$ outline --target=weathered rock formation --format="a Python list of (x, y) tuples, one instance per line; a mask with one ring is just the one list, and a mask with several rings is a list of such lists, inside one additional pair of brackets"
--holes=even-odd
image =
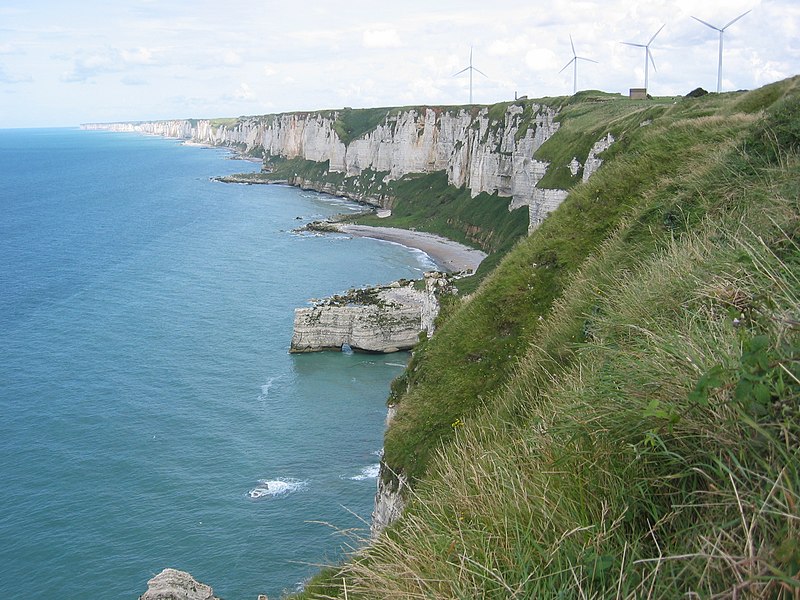
[[(547, 171), (548, 163), (532, 157), (537, 149), (558, 130), (557, 109), (529, 101), (508, 104), (501, 117), (492, 116), (488, 108), (466, 109), (421, 108), (387, 112), (386, 117), (377, 126), (345, 145), (336, 131), (338, 112), (291, 113), (241, 118), (235, 121), (181, 120), (136, 123), (88, 124), (83, 128), (141, 132), (189, 140), (200, 143), (235, 147), (244, 153), (327, 162), (330, 172), (358, 175), (368, 169), (381, 174), (388, 181), (412, 173), (446, 172), (449, 183), (457, 187), (466, 186), (474, 197), (482, 192), (513, 198), (511, 209), (529, 205), (532, 228), (567, 195), (563, 190), (539, 189), (537, 185)], [(335, 193), (343, 191), (328, 183), (299, 179), (293, 184)], [(389, 199), (378, 198), (379, 204)]]
[(355, 350), (386, 353), (409, 349), (416, 345), (422, 332), (432, 336), (434, 325), (434, 320), (438, 313), (438, 294), (449, 287), (448, 279), (438, 273), (428, 273), (424, 279), (425, 290), (416, 289), (414, 282), (396, 282), (387, 286), (350, 291), (346, 295), (332, 297), (319, 302), (310, 308), (295, 309), (294, 326), (290, 352), (297, 353), (334, 349), (338, 350), (346, 345)]
[(389, 483), (384, 480), (383, 475), (386, 465), (382, 464), (374, 504), (374, 509), (371, 516), (370, 531), (371, 537), (375, 538), (388, 526), (398, 519), (402, 514), (405, 504), (403, 499), (407, 482), (402, 474), (396, 477)]
[(171, 568), (167, 568), (148, 581), (148, 590), (140, 596), (140, 600), (221, 600), (213, 594), (212, 587), (198, 582), (188, 573)]
[[(482, 192), (513, 198), (510, 209), (529, 206), (531, 229), (535, 226), (567, 196), (564, 190), (539, 188), (538, 184), (545, 174), (549, 163), (533, 158), (535, 151), (558, 130), (557, 109), (526, 100), (508, 104), (501, 117), (493, 116), (486, 107), (480, 109), (427, 107), (396, 111), (387, 109), (387, 116), (376, 126), (345, 145), (335, 128), (340, 115), (337, 111), (290, 113), (216, 121), (208, 120), (174, 120), (134, 123), (84, 124), (83, 128), (139, 132), (188, 140), (199, 143), (234, 147), (245, 153), (276, 157), (297, 158), (329, 164), (329, 171), (354, 176), (368, 169), (383, 175), (386, 180), (397, 179), (412, 173), (446, 172), (449, 183), (457, 187), (466, 186), (474, 197)], [(595, 156), (614, 140), (610, 135), (597, 143), (583, 165), (583, 181), (587, 179), (601, 163)], [(299, 178), (293, 184), (332, 193), (345, 191), (328, 182), (311, 181)], [(379, 204), (391, 199), (377, 198)], [(348, 196), (359, 192), (348, 189)]]

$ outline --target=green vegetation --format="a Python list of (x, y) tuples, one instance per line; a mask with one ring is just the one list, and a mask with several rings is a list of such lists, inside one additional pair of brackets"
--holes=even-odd
[(353, 140), (374, 129), (385, 120), (389, 113), (389, 108), (357, 109), (345, 108), (337, 112), (338, 117), (333, 126), (337, 134), (342, 142), (347, 145)]
[[(527, 233), (528, 215), (525, 209), (509, 210), (510, 199), (482, 193), (473, 198), (468, 189), (448, 185), (446, 172), (438, 172), (424, 175), (410, 175), (388, 183), (389, 195), (394, 198), (391, 217), (380, 219), (374, 216), (362, 216), (356, 221), (362, 224), (388, 226), (420, 230), (438, 234), (471, 246), (479, 247), (491, 255), (479, 269), (478, 279), (491, 270), (500, 256), (508, 252), (515, 242)], [(463, 290), (469, 289), (469, 283), (463, 280), (458, 287)]]
[[(561, 130), (540, 150), (562, 165), (610, 130), (620, 141), (604, 154), (605, 165), (589, 182), (577, 185), (564, 203), (530, 237), (520, 240), (473, 294), (448, 306), (435, 337), (420, 344), (404, 376), (395, 382), (390, 400), (399, 407), (386, 437), (384, 461), (390, 469), (413, 483), (404, 517), (346, 564), (323, 574), (307, 589), (306, 597), (371, 598), (666, 598), (687, 597), (796, 598), (800, 591), (800, 201), (800, 77), (750, 92), (651, 102), (572, 99), (563, 109)], [(419, 206), (407, 214), (424, 217)]]
[(239, 122), (241, 118), (215, 118), (210, 120), (210, 125), (215, 128), (219, 127), (224, 126), (228, 128), (232, 128), (236, 126)]
[(535, 155), (537, 159), (549, 161), (552, 165), (538, 186), (545, 188), (569, 189), (581, 180), (581, 173), (572, 176), (568, 166), (573, 157), (584, 163), (592, 146), (600, 139), (611, 133), (618, 141), (625, 132), (632, 131), (642, 123), (652, 120), (665, 112), (675, 101), (671, 98), (662, 98), (646, 101), (632, 101), (622, 98), (615, 94), (604, 94), (594, 91), (580, 92), (563, 103), (558, 118), (560, 125), (559, 131), (541, 146)]

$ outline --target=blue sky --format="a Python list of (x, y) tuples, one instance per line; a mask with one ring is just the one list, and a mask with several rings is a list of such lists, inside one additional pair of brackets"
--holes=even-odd
[(489, 76), (475, 75), (473, 93), (476, 104), (512, 99), (515, 93), (532, 97), (572, 94), (572, 68), (559, 72), (572, 57), (569, 36), (573, 37), (578, 55), (599, 61), (579, 63), (578, 88), (622, 92), (644, 85), (644, 51), (619, 42), (645, 42), (665, 23), (651, 47), (657, 70), (649, 73), (650, 92), (657, 95), (682, 95), (698, 86), (716, 90), (718, 34), (692, 19), (693, 15), (720, 27), (746, 10), (753, 11), (725, 31), (723, 90), (748, 89), (800, 73), (800, 3), (796, 0), (648, 0), (566, 1), (505, 0), (498, 2), (465, 0), (309, 2), (177, 0), (3, 0), (0, 6), (0, 127), (69, 126), (85, 122), (228, 116), (326, 108), (467, 103), (469, 96), (469, 77), (452, 75), (468, 65), (470, 46), (474, 47), (474, 65)]

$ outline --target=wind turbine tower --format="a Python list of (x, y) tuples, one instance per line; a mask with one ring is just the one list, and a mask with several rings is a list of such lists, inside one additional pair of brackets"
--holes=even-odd
[(717, 93), (721, 93), (722, 83), (722, 72), (723, 50), (723, 36), (726, 29), (734, 23), (749, 13), (752, 9), (740, 15), (721, 28), (719, 28), (704, 21), (696, 17), (692, 16), (692, 18), (712, 29), (719, 32), (719, 50), (718, 65), (717, 88)]
[(652, 64), (655, 71), (656, 67), (650, 50), (650, 46), (656, 37), (663, 29), (665, 25), (665, 23), (650, 39), (647, 44), (624, 42), (621, 43), (631, 46), (645, 48), (645, 52), (644, 87), (646, 92), (648, 88), (648, 61)]
[(474, 48), (470, 47), (470, 53), (469, 66), (454, 74), (453, 77), (455, 77), (467, 71), (469, 72), (469, 104), (471, 105), (473, 102), (473, 71), (477, 72), (484, 76), (488, 78), (486, 74), (481, 71), (473, 66), (473, 49)]
[(570, 41), (572, 49), (573, 57), (559, 72), (560, 73), (567, 69), (572, 63), (574, 72), (573, 75), (573, 94), (577, 93), (577, 64), (578, 60), (585, 60), (590, 62), (597, 63), (597, 61), (588, 58), (582, 57), (577, 56), (575, 50), (574, 44), (570, 34)]

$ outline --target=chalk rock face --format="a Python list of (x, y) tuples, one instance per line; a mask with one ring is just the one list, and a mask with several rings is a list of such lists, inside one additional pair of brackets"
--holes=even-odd
[(596, 156), (607, 149), (608, 149), (615, 140), (612, 134), (609, 133), (594, 144), (589, 153), (586, 160), (582, 177), (582, 181), (587, 181), (595, 171), (599, 168), (603, 161)]
[[(446, 172), (449, 183), (457, 187), (466, 186), (473, 197), (483, 192), (513, 198), (513, 208), (528, 206), (539, 216), (552, 210), (551, 204), (540, 205), (541, 195), (537, 185), (546, 172), (548, 163), (534, 159), (533, 153), (558, 130), (557, 111), (544, 104), (509, 104), (502, 116), (490, 116), (488, 108), (476, 110), (434, 108), (430, 107), (391, 112), (375, 128), (344, 145), (334, 127), (340, 114), (334, 112), (289, 113), (242, 118), (230, 124), (205, 120), (179, 120), (142, 123), (90, 124), (82, 127), (133, 131), (179, 138), (205, 144), (233, 146), (246, 152), (260, 148), (267, 155), (329, 163), (329, 171), (355, 176), (368, 169), (385, 174), (386, 180), (398, 179), (410, 173)], [(315, 182), (305, 182), (310, 187), (315, 187)]]
[(352, 290), (348, 294), (327, 299), (310, 308), (296, 309), (290, 352), (299, 353), (342, 348), (345, 344), (356, 350), (387, 353), (410, 349), (418, 342), (420, 332), (433, 333), (433, 321), (438, 313), (438, 301), (436, 294), (447, 279), (436, 277), (426, 277), (425, 291), (415, 289), (413, 282), (403, 285), (396, 283), (366, 290)]
[[(403, 495), (404, 490), (407, 486), (407, 482), (404, 476), (400, 475), (393, 483), (385, 483), (382, 477), (378, 477), (378, 484), (371, 521), (370, 531), (372, 538), (376, 537), (388, 526), (398, 519), (402, 514), (404, 507)], [(381, 463), (381, 472), (385, 468)]]
[(160, 573), (148, 581), (148, 590), (141, 596), (139, 600), (219, 600), (213, 593), (212, 588), (195, 580), (189, 573), (170, 568), (166, 568)]

